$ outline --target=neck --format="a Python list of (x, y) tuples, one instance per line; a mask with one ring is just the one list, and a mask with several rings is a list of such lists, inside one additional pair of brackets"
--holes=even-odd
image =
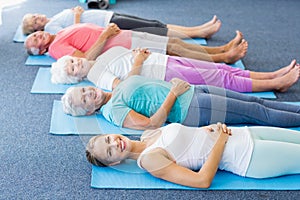
[(104, 99), (104, 104), (105, 104), (111, 99), (112, 95), (112, 94), (113, 93), (109, 92), (104, 93), (106, 94), (105, 101)]
[(132, 149), (130, 153), (129, 158), (132, 159), (137, 160), (140, 154), (144, 151), (147, 146), (145, 142), (139, 141), (132, 141)]

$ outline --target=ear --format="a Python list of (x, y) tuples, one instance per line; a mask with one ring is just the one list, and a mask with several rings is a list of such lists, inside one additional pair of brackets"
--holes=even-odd
[(94, 114), (96, 112), (92, 111), (88, 111), (86, 114), (87, 116), (90, 115)]
[(121, 163), (121, 161), (116, 161), (118, 162), (111, 163), (107, 166), (110, 166), (117, 165)]
[(42, 55), (46, 53), (47, 51), (47, 49), (42, 49), (44, 50), (40, 50), (39, 54)]

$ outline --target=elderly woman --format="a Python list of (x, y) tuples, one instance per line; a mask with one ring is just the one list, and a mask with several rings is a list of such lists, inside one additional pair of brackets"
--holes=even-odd
[(136, 160), (139, 167), (145, 170), (154, 176), (171, 182), (187, 186), (199, 188), (209, 188), (218, 169), (225, 170), (244, 177), (257, 178), (267, 178), (300, 173), (300, 134), (296, 131), (285, 129), (270, 127), (234, 127), (230, 129), (224, 124), (211, 125), (206, 127), (197, 128), (193, 127), (187, 127), (177, 123), (173, 123), (158, 129), (145, 131), (142, 136), (140, 141), (131, 140), (125, 136), (114, 134), (94, 136), (90, 140), (86, 148), (86, 154), (88, 161), (97, 166), (110, 166), (118, 164), (127, 159), (132, 159)]
[[(184, 125), (197, 127), (213, 123), (220, 122), (231, 124), (241, 124), (245, 123), (261, 125), (266, 125), (282, 127), (300, 126), (300, 106), (265, 100), (259, 98), (213, 86), (191, 85), (177, 78), (171, 79), (171, 83), (159, 80), (150, 79), (142, 76), (134, 75), (121, 82), (112, 92), (105, 92), (95, 87), (70, 87), (62, 97), (62, 101), (64, 112), (75, 116), (84, 115), (90, 115), (96, 112), (101, 112), (106, 119), (117, 126), (141, 130), (159, 128), (165, 123), (180, 123)], [(299, 67), (296, 72), (299, 73)]]
[(224, 64), (201, 61), (187, 58), (165, 55), (149, 51), (148, 49), (140, 49), (130, 50), (120, 47), (113, 47), (98, 57), (96, 61), (89, 61), (84, 58), (80, 58), (69, 56), (62, 57), (52, 64), (51, 71), (52, 76), (51, 81), (56, 84), (58, 83), (67, 84), (77, 83), (86, 78), (100, 88), (107, 90), (113, 90), (122, 80), (131, 75), (135, 74), (157, 79), (168, 81), (176, 77), (186, 81), (191, 84), (197, 85), (204, 84), (222, 87), (239, 92), (257, 92), (273, 90), (283, 92), (299, 80), (299, 74), (295, 73), (297, 70), (293, 69), (299, 67), (294, 59), (288, 66), (274, 72), (254, 72), (237, 68)]
[(159, 21), (140, 18), (134, 16), (122, 14), (110, 11), (98, 10), (93, 9), (85, 11), (82, 7), (78, 6), (71, 9), (66, 9), (50, 18), (48, 18), (42, 14), (33, 14), (29, 13), (24, 16), (22, 22), (22, 29), (24, 34), (30, 34), (36, 31), (44, 30), (52, 34), (55, 34), (59, 31), (73, 24), (78, 23), (93, 23), (103, 27), (105, 27), (110, 23), (114, 23), (118, 25), (121, 29), (126, 30), (133, 30), (137, 31), (146, 32), (158, 35), (185, 38), (197, 37), (204, 38), (209, 38), (219, 30), (221, 26), (221, 21), (215, 16), (208, 22), (200, 26), (188, 27), (170, 24), (165, 24)]

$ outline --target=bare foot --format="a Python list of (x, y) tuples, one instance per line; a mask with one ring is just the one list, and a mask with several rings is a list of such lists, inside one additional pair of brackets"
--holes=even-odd
[(283, 76), (276, 79), (273, 81), (278, 81), (279, 86), (277, 87), (277, 91), (282, 92), (284, 92), (288, 90), (291, 86), (297, 82), (300, 76), (300, 66), (295, 63), (294, 67), (287, 73)]
[(220, 28), (222, 24), (220, 20), (218, 20), (213, 24), (211, 25), (201, 29), (201, 32), (200, 30), (199, 35), (202, 35), (202, 37), (208, 39), (212, 37), (212, 35), (213, 35), (220, 30)]
[(289, 65), (282, 68), (278, 70), (273, 72), (274, 74), (274, 78), (277, 78), (282, 76), (289, 72), (292, 68), (294, 68), (296, 64), (296, 60), (294, 58), (294, 61), (293, 59)]
[(243, 34), (239, 31), (237, 29), (235, 38), (230, 41), (230, 42), (225, 45), (224, 46), (224, 52), (230, 51), (232, 49), (236, 47), (242, 42), (243, 38)]
[(240, 44), (236, 47), (232, 49), (225, 53), (225, 60), (224, 58), (225, 63), (232, 64), (234, 63), (245, 56), (247, 52), (248, 48), (248, 43), (247, 41), (243, 39)]
[(200, 28), (205, 28), (210, 26), (216, 23), (218, 19), (216, 15), (214, 15), (212, 19), (209, 21), (197, 27)]

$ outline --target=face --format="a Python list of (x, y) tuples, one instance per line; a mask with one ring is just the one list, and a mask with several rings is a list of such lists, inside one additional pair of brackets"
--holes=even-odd
[(33, 33), (28, 37), (28, 38), (26, 42), (27, 48), (35, 47), (40, 49), (40, 54), (46, 53), (45, 52), (51, 43), (51, 37), (50, 33), (49, 33), (42, 31), (38, 31)]
[(120, 164), (119, 163), (127, 158), (128, 158), (131, 148), (131, 141), (126, 137), (121, 135), (115, 134), (107, 134), (109, 135), (104, 135), (99, 137), (95, 137), (94, 139), (95, 140), (91, 142), (92, 151), (96, 158), (100, 160), (100, 161), (104, 161), (110, 165)]
[(75, 104), (73, 105), (78, 106), (86, 110), (88, 115), (92, 114), (103, 105), (106, 97), (105, 93), (101, 90), (95, 87), (75, 87), (72, 93), (72, 104)]
[(72, 58), (66, 61), (66, 68), (65, 68), (68, 75), (77, 77), (82, 79), (86, 77), (90, 69), (90, 64), (86, 58), (82, 58), (72, 57)]
[(33, 29), (36, 31), (40, 31), (44, 30), (44, 28), (46, 24), (48, 21), (47, 17), (45, 15), (39, 14), (35, 13), (37, 14), (32, 14), (30, 18), (29, 19), (30, 24), (32, 24)]

